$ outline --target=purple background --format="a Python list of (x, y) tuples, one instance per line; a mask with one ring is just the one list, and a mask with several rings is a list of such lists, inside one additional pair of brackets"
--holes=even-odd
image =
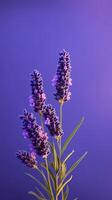
[[(1, 150), (0, 159), (0, 199), (9, 200), (20, 200), (31, 199), (26, 192), (36, 184), (26, 177), (23, 172), (28, 171), (15, 157), (15, 151), (20, 148), (28, 149), (26, 142), (21, 135), (21, 124), (17, 116), (23, 112), (24, 107), (28, 107), (28, 96), (30, 95), (29, 78), (29, 74), (35, 68), (39, 69), (43, 75), (45, 86), (45, 90), (48, 96), (48, 102), (52, 103), (58, 107), (58, 104), (54, 101), (52, 93), (53, 89), (51, 85), (51, 80), (55, 73), (56, 69), (58, 53), (63, 48), (67, 49), (71, 54), (71, 58), (73, 85), (71, 89), (72, 93), (72, 98), (70, 102), (64, 106), (64, 122), (65, 138), (72, 131), (82, 115), (85, 117), (85, 122), (69, 147), (68, 152), (75, 148), (74, 160), (87, 150), (89, 152), (87, 157), (80, 165), (74, 173), (74, 179), (70, 185), (71, 189), (69, 199), (73, 200), (76, 195), (81, 200), (112, 200), (112, 121), (111, 123), (112, 115), (112, 0), (55, 0), (45, 0), (35, 1), (0, 1), (0, 91), (1, 97), (0, 122), (1, 126), (0, 143)], [(69, 165), (73, 164), (73, 159), (71, 159)]]

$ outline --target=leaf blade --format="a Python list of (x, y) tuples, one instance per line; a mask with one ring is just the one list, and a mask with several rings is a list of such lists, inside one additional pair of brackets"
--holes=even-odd
[(38, 168), (37, 169), (37, 170), (42, 176), (44, 180), (45, 184), (47, 184), (47, 180), (45, 175), (43, 171)]
[(73, 149), (72, 152), (70, 152), (64, 160), (63, 163), (67, 163), (65, 162), (73, 155), (74, 151)]
[(62, 163), (61, 165), (61, 169), (59, 174), (60, 180), (64, 180), (63, 179), (66, 173), (67, 168), (65, 163)]
[(69, 136), (64, 143), (64, 144), (61, 151), (61, 156), (63, 154), (67, 147), (70, 142), (78, 130), (81, 126), (84, 120), (84, 117), (82, 117), (80, 121), (73, 131)]
[(38, 187), (35, 187), (36, 192), (40, 195), (40, 197), (45, 199), (45, 197)]
[(31, 178), (40, 185), (45, 192), (49, 193), (49, 192), (45, 185), (44, 185), (37, 179), (32, 175), (28, 173), (24, 173)]
[[(54, 189), (56, 188), (56, 182), (55, 177), (53, 173), (50, 168), (48, 168), (51, 179), (53, 183)], [(45, 163), (41, 163), (41, 165), (47, 172), (47, 169)]]
[(62, 182), (59, 186), (57, 193), (57, 195), (58, 197), (60, 193), (64, 188), (72, 179), (73, 177), (72, 176), (64, 183)]
[(65, 178), (71, 173), (72, 173), (74, 169), (78, 166), (80, 162), (84, 159), (88, 152), (86, 152), (74, 163), (68, 171), (65, 176)]
[(69, 192), (69, 188), (67, 184), (66, 191), (64, 193), (64, 200), (67, 200)]
[(56, 150), (55, 144), (53, 142), (53, 150), (54, 164), (54, 168), (55, 172), (57, 172), (59, 168), (59, 160)]
[(35, 197), (36, 197), (37, 200), (45, 200), (45, 199), (40, 197), (39, 195), (32, 191), (30, 191), (27, 193)]

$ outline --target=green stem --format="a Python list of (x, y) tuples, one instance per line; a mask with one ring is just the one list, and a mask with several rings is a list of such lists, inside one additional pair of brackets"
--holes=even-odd
[[(51, 196), (51, 200), (54, 200), (54, 197), (51, 184), (49, 171), (48, 164), (48, 160), (46, 156), (45, 160), (47, 172), (48, 182)], [(41, 125), (44, 131), (44, 124), (43, 117), (42, 113), (40, 113), (40, 117)]]
[(56, 174), (56, 200), (58, 200), (57, 189), (58, 191), (58, 176)]
[[(62, 128), (62, 122), (63, 118), (62, 111), (63, 106), (63, 102), (61, 102), (60, 105), (60, 125)], [(58, 142), (59, 148), (60, 159), (60, 163), (61, 165), (61, 150), (62, 146), (61, 145), (62, 141), (62, 137), (60, 137)], [(64, 196), (63, 191), (62, 189), (62, 200), (64, 200)], [(56, 197), (56, 200), (58, 200), (58, 194)], [(60, 167), (61, 167), (62, 166), (60, 166)]]
[(63, 103), (60, 103), (60, 124), (62, 128), (62, 113)]
[(48, 166), (48, 162), (47, 158), (45, 158), (46, 168), (47, 170), (48, 182), (51, 195), (51, 200), (54, 200), (54, 197), (51, 184), (49, 170)]
[[(60, 125), (62, 128), (62, 121), (63, 117), (62, 119), (62, 113), (63, 103), (60, 103)], [(60, 158), (60, 162), (61, 160), (61, 140), (62, 138), (60, 136), (59, 143), (59, 148)]]
[[(60, 124), (62, 128), (63, 113), (62, 114), (63, 103), (60, 103)], [(62, 140), (61, 142), (62, 138), (60, 138), (60, 162), (61, 160), (61, 146)], [(62, 200), (64, 200), (64, 194), (62, 189)]]

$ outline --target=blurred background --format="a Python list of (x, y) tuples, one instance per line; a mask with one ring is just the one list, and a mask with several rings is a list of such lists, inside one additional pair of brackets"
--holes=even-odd
[(18, 116), (23, 113), (25, 107), (30, 111), (28, 100), (30, 93), (30, 78), (29, 74), (36, 68), (42, 73), (44, 81), (45, 91), (47, 95), (47, 102), (54, 104), (59, 114), (59, 107), (53, 96), (53, 88), (51, 85), (51, 81), (56, 71), (59, 51), (64, 48), (70, 52), (71, 58), (73, 86), (71, 87), (72, 97), (70, 101), (64, 105), (63, 112), (63, 120), (65, 133), (63, 140), (70, 134), (83, 115), (85, 120), (83, 125), (77, 133), (67, 150), (68, 154), (73, 148), (76, 151), (73, 158), (69, 162), (68, 167), (86, 151), (88, 151), (88, 155), (73, 174), (74, 178), (70, 185), (70, 191), (69, 200), (73, 200), (76, 196), (81, 200), (112, 200), (112, 0), (49, 0), (13, 1), (1, 0), (0, 3), (0, 96), (0, 124), (1, 128), (0, 135), (0, 146), (1, 150), (0, 159), (0, 199), (9, 200), (29, 200), (33, 197), (28, 196), (27, 191), (33, 188), (35, 183), (25, 176), (24, 173), (30, 170), (25, 167), (16, 159), (15, 154), (16, 150), (21, 149), (28, 149), (28, 142), (22, 138), (22, 134), (21, 123)]

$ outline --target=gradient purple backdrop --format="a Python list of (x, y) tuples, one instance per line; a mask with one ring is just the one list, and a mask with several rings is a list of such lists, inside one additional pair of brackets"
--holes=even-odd
[[(86, 159), (80, 165), (74, 173), (74, 179), (70, 185), (71, 189), (69, 199), (73, 200), (76, 195), (81, 200), (112, 200), (112, 109), (112, 21), (112, 0), (64, 0), (16, 1), (0, 1), (0, 63), (1, 107), (0, 118), (1, 130), (0, 145), (1, 149), (0, 164), (0, 200), (29, 200), (33, 198), (27, 195), (27, 190), (30, 190), (35, 184), (23, 174), (28, 170), (15, 158), (15, 151), (20, 148), (28, 148), (21, 134), (21, 124), (19, 120), (18, 115), (22, 113), (24, 108), (28, 106), (28, 96), (30, 95), (29, 78), (29, 74), (35, 68), (39, 69), (43, 75), (45, 86), (45, 90), (48, 97), (48, 102), (52, 103), (58, 107), (52, 95), (53, 89), (51, 85), (51, 80), (55, 73), (56, 69), (58, 52), (64, 48), (69, 51), (71, 55), (72, 73), (73, 82), (72, 91), (72, 98), (70, 102), (65, 104), (64, 109), (64, 130), (66, 130), (65, 138), (70, 134), (82, 115), (85, 117), (85, 122), (69, 147), (68, 152), (75, 148), (74, 160), (78, 158), (86, 149), (89, 153)], [(69, 165), (73, 163), (72, 159)]]

